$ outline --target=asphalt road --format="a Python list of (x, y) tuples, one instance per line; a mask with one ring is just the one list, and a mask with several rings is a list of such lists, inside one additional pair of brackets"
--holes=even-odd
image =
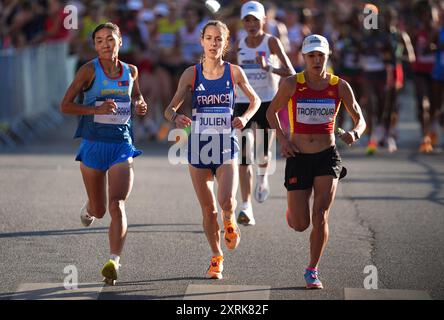
[[(0, 299), (175, 299), (261, 299), (286, 300), (383, 298), (388, 299), (421, 298), (444, 299), (444, 202), (444, 154), (439, 151), (431, 155), (417, 154), (419, 130), (413, 118), (413, 107), (408, 97), (404, 97), (400, 130), (400, 150), (392, 155), (381, 149), (375, 156), (365, 156), (363, 145), (341, 150), (349, 174), (340, 184), (330, 218), (330, 240), (319, 267), (325, 290), (309, 291), (304, 289), (303, 270), (307, 263), (309, 232), (296, 233), (287, 226), (285, 219), (286, 197), (283, 185), (284, 160), (278, 159), (276, 172), (270, 177), (271, 195), (264, 204), (254, 203), (256, 227), (241, 227), (242, 239), (238, 249), (232, 252), (225, 249), (224, 280), (217, 281), (204, 279), (211, 254), (201, 224), (201, 213), (191, 183), (186, 165), (171, 165), (167, 160), (168, 145), (141, 144), (144, 154), (135, 160), (136, 177), (132, 194), (127, 204), (129, 232), (121, 262), (122, 266), (118, 286), (105, 288), (101, 282), (100, 269), (109, 257), (107, 231), (110, 220), (108, 215), (88, 228), (81, 227), (78, 211), (86, 199), (78, 164), (73, 158), (79, 142), (70, 139), (76, 125), (72, 119), (45, 139), (28, 146), (0, 150)], [(368, 273), (364, 273), (366, 266), (375, 266), (378, 290), (363, 290)], [(78, 290), (64, 290), (63, 285), (73, 274), (74, 267), (78, 275)]]

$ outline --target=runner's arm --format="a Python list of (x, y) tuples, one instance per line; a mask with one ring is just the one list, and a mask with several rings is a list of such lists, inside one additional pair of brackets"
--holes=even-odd
[(288, 102), (293, 94), (296, 87), (295, 82), (295, 76), (291, 76), (284, 79), (279, 86), (278, 91), (273, 99), (270, 104), (267, 111), (266, 116), (271, 128), (276, 130), (276, 136), (280, 143), (286, 139), (286, 138), (279, 121), (278, 114), (279, 110), (288, 105)]
[(78, 94), (85, 90), (91, 85), (94, 80), (95, 74), (93, 65), (91, 63), (87, 63), (80, 68), (75, 77), (73, 81), (67, 90), (63, 99), (60, 105), (60, 112), (73, 115), (82, 115), (105, 114), (112, 114), (117, 109), (117, 105), (112, 101), (106, 101), (100, 106), (94, 108), (90, 106), (86, 106), (81, 104), (75, 103), (74, 101)]
[(180, 127), (191, 125), (191, 119), (190, 119), (184, 115), (178, 114), (177, 111), (182, 105), (185, 99), (186, 93), (193, 87), (194, 83), (195, 71), (195, 67), (191, 66), (186, 69), (183, 73), (179, 81), (178, 87), (169, 105), (165, 110), (164, 114), (165, 118), (169, 121), (174, 122)]
[[(257, 111), (260, 107), (261, 101), (256, 93), (249, 83), (245, 73), (242, 68), (237, 65), (232, 65), (233, 79), (235, 83), (245, 94), (250, 101), (248, 109), (245, 112), (241, 117), (238, 117), (233, 120), (233, 128), (240, 129), (244, 127)], [(243, 123), (239, 123), (240, 120)]]
[(352, 131), (344, 133), (341, 137), (347, 144), (351, 144), (357, 140), (355, 133), (356, 131), (358, 138), (362, 136), (366, 128), (366, 123), (364, 118), (362, 112), (361, 108), (356, 100), (352, 89), (346, 80), (340, 79), (339, 86), (339, 96), (342, 100), (347, 111), (350, 115), (354, 123), (354, 127)]
[(281, 67), (279, 68), (273, 68), (272, 71), (273, 73), (277, 74), (282, 77), (287, 77), (295, 74), (296, 73), (293, 67), (289, 58), (285, 52), (284, 48), (281, 41), (277, 38), (273, 36), (269, 40), (269, 46), (271, 50), (272, 53), (276, 54), (279, 59), (281, 63)]
[(137, 67), (133, 65), (129, 65), (133, 79), (133, 86), (131, 96), (131, 100), (135, 106), (135, 110), (137, 115), (145, 115), (147, 111), (147, 105), (141, 92), (138, 80), (138, 71)]

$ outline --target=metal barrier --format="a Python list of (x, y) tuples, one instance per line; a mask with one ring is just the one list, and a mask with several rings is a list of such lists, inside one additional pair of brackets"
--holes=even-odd
[(0, 50), (0, 144), (11, 146), (30, 142), (36, 137), (42, 135), (50, 129), (59, 125), (63, 120), (58, 108), (65, 91), (74, 76), (75, 58), (68, 56), (68, 44), (64, 42), (42, 44), (34, 47), (11, 50)]

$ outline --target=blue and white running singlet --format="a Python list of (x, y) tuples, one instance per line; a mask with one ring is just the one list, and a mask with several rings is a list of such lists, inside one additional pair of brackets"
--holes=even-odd
[(191, 165), (197, 168), (209, 168), (215, 173), (216, 169), (222, 164), (227, 161), (237, 158), (239, 147), (236, 133), (232, 126), (233, 115), (235, 103), (235, 86), (232, 75), (232, 67), (230, 63), (224, 62), (225, 69), (222, 77), (214, 80), (209, 80), (204, 77), (202, 71), (202, 64), (195, 65), (195, 79), (192, 91), (192, 124), (190, 136), (188, 142), (188, 160)]

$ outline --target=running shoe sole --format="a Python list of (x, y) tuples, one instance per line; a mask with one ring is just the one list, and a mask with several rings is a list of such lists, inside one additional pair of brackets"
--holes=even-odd
[(106, 284), (111, 285), (115, 285), (116, 281), (118, 277), (117, 275), (117, 271), (114, 263), (110, 259), (104, 266), (101, 273), (104, 278), (103, 280)]
[(238, 216), (237, 222), (242, 225), (245, 226), (251, 226), (255, 225), (255, 221), (251, 221), (249, 217), (242, 211), (241, 211)]

